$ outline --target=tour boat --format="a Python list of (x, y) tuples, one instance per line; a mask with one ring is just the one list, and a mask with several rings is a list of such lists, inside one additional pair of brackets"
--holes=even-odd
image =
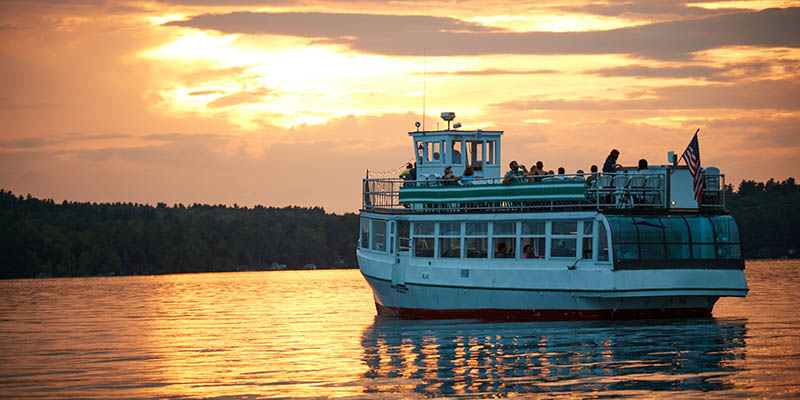
[[(579, 174), (551, 176), (523, 176), (503, 185), (501, 158), (501, 130), (461, 130), (458, 122), (451, 128), (454, 113), (441, 113), (449, 126), (444, 130), (411, 130), (416, 171), (416, 180), (368, 176), (364, 179), (357, 254), (360, 270), (372, 290), (378, 314), (414, 318), (463, 318), (553, 320), (710, 316), (716, 301), (723, 296), (743, 297), (748, 293), (738, 227), (725, 208), (724, 176), (714, 167), (703, 168), (703, 194), (696, 199), (691, 172), (670, 151), (666, 165), (652, 165), (643, 170), (623, 167), (613, 174)], [(458, 175), (468, 167), (475, 171), (472, 180), (442, 180), (444, 169), (449, 166)]]

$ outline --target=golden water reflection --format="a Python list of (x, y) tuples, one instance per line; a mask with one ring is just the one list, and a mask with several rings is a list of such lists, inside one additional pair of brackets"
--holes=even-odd
[(597, 391), (609, 394), (673, 391), (679, 387), (681, 391), (718, 391), (728, 389), (733, 385), (725, 379), (737, 372), (736, 361), (744, 359), (746, 330), (744, 321), (719, 321), (712, 319), (685, 321), (640, 322), (590, 323), (488, 323), (464, 321), (448, 323), (442, 321), (410, 323), (392, 318), (376, 317), (375, 322), (363, 333), (364, 362), (370, 367), (364, 376), (371, 380), (366, 386), (366, 393), (392, 393), (409, 391), (424, 397), (437, 396), (487, 395), (501, 393), (560, 393), (574, 395)]
[(800, 396), (800, 321), (795, 294), (800, 291), (800, 261), (747, 261), (747, 273), (751, 291), (746, 299), (720, 299), (711, 319), (525, 323), (504, 323), (464, 320), (414, 321), (377, 317), (371, 293), (358, 271), (292, 271), (185, 275), (0, 281), (0, 397), (140, 398), (268, 398), (371, 397), (386, 398), (527, 395), (531, 396), (680, 398), (783, 397)]

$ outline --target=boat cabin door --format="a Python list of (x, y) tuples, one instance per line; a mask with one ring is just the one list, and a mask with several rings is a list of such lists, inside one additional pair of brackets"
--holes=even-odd
[(392, 268), (392, 276), (391, 285), (394, 287), (398, 285), (405, 285), (406, 273), (410, 257), (410, 225), (409, 221), (396, 221), (396, 229), (397, 227), (395, 238), (397, 251), (395, 255), (395, 261)]

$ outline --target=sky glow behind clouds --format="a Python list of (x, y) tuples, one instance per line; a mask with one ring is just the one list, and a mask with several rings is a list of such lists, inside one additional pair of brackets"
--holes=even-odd
[(620, 148), (622, 164), (635, 165), (639, 158), (662, 164), (668, 151), (682, 151), (698, 127), (704, 164), (718, 166), (736, 186), (742, 179), (798, 178), (800, 141), (800, 23), (800, 3), (788, 1), (696, 3), (672, 2), (477, 2), (381, 2), (172, 0), (158, 1), (7, 1), (0, 4), (0, 80), (0, 117), (5, 125), (0, 140), (0, 188), (59, 200), (322, 206), (333, 212), (355, 212), (360, 205), (359, 183), (366, 170), (393, 171), (411, 158), (411, 144), (406, 134), (421, 117), (423, 79), (426, 75), (427, 128), (436, 128), (440, 111), (454, 111), (466, 129), (504, 129), (503, 164), (515, 158), (528, 165), (542, 159), (549, 170), (562, 166), (571, 172), (601, 163), (609, 148)]

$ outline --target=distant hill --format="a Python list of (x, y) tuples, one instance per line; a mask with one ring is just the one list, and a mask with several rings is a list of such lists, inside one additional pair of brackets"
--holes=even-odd
[[(286, 207), (282, 208), (262, 207), (246, 208), (196, 204), (189, 206), (160, 204), (156, 206), (128, 203), (93, 203), (61, 202), (18, 196), (0, 189), (0, 278), (47, 276), (79, 276), (125, 274), (146, 274), (296, 268), (337, 268), (356, 267), (355, 251), (359, 227), (358, 215), (350, 213), (343, 215), (328, 214), (321, 208)], [(800, 186), (790, 177), (781, 183), (770, 179), (766, 183), (744, 180), (735, 191), (732, 185), (726, 188), (727, 205), (739, 225), (745, 258), (797, 257), (800, 249)]]

